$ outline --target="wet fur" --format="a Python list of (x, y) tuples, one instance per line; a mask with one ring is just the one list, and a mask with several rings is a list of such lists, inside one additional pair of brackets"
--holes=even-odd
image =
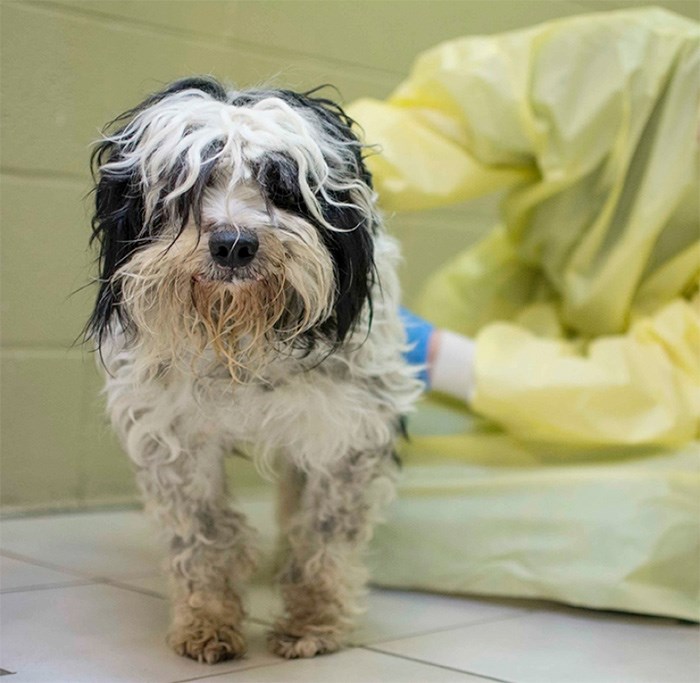
[[(157, 518), (169, 542), (168, 571), (172, 587), (173, 615), (168, 641), (177, 653), (210, 663), (245, 654), (240, 587), (255, 567), (255, 533), (229, 500), (222, 459), (234, 450), (250, 453), (261, 471), (280, 480), (280, 580), (285, 608), (269, 635), (270, 650), (284, 657), (306, 657), (338, 649), (359, 611), (366, 577), (361, 556), (385, 502), (391, 498), (397, 468), (393, 450), (402, 415), (409, 411), (421, 388), (403, 359), (404, 335), (398, 316), (397, 246), (383, 230), (352, 122), (330, 101), (286, 91), (228, 91), (211, 78), (181, 80), (116, 120), (95, 153), (96, 209), (92, 232), (100, 247), (100, 289), (88, 330), (98, 346), (105, 370), (108, 414), (134, 466), (147, 510)], [(239, 271), (228, 272), (211, 261), (208, 235), (222, 229), (254, 232), (261, 246), (253, 261)]]

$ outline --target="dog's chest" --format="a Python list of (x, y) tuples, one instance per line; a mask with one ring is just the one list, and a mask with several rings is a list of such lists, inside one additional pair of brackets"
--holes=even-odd
[(386, 431), (387, 414), (364, 382), (357, 381), (324, 368), (295, 373), (285, 368), (265, 383), (235, 386), (221, 381), (220, 390), (208, 392), (208, 401), (200, 405), (209, 429), (219, 433), (225, 442), (250, 450), (254, 453), (282, 451), (294, 457), (331, 461), (356, 448), (361, 450), (381, 434), (384, 441), (390, 438)]
[(332, 381), (322, 373), (312, 371), (307, 373), (285, 375), (280, 373), (264, 382), (245, 384), (239, 386), (221, 383), (220, 391), (214, 391), (210, 396), (210, 405), (205, 408), (205, 412), (216, 416), (216, 421), (220, 427), (238, 440), (253, 441), (273, 441), (282, 435), (315, 425), (317, 430), (320, 423), (327, 419), (330, 410), (329, 404), (334, 403), (337, 410), (346, 411), (341, 407), (347, 394), (339, 385), (346, 384), (341, 380)]

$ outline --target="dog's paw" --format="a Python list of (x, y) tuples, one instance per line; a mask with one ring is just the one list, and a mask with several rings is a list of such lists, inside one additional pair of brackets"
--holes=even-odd
[(268, 633), (267, 640), (269, 650), (274, 654), (288, 659), (313, 657), (320, 654), (332, 653), (340, 649), (341, 645), (337, 637), (330, 634), (306, 634), (299, 636), (291, 635), (281, 630), (276, 629)]
[(220, 661), (241, 657), (246, 653), (247, 647), (245, 639), (241, 632), (232, 626), (202, 619), (198, 619), (185, 626), (175, 627), (170, 630), (167, 639), (169, 645), (177, 654), (191, 658), (201, 663), (214, 664)]

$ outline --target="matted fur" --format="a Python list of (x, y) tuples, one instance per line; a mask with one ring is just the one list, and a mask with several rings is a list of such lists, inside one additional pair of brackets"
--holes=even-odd
[[(227, 91), (212, 79), (192, 79), (174, 84), (116, 120), (120, 128), (106, 136), (96, 155), (98, 181), (94, 233), (101, 245), (101, 287), (89, 328), (99, 345), (105, 368), (108, 414), (134, 466), (147, 509), (158, 519), (171, 548), (168, 563), (174, 607), (169, 642), (178, 653), (210, 663), (245, 653), (240, 587), (255, 565), (254, 532), (229, 500), (222, 461), (232, 451), (249, 453), (261, 471), (280, 480), (280, 576), (285, 608), (269, 637), (271, 650), (285, 657), (309, 656), (338, 649), (353, 622), (366, 579), (361, 557), (383, 504), (392, 496), (396, 466), (392, 448), (403, 417), (422, 389), (402, 357), (404, 334), (398, 316), (397, 246), (383, 231), (358, 142), (343, 111), (328, 101), (285, 91)], [(252, 261), (238, 268), (215, 263), (209, 250), (209, 236), (221, 230), (254, 237), (259, 247)]]

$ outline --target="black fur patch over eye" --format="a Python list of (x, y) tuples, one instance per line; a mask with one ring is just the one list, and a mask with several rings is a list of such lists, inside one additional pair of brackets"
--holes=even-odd
[(298, 215), (316, 227), (333, 263), (336, 287), (333, 317), (321, 324), (318, 331), (336, 343), (341, 343), (354, 326), (366, 304), (371, 308), (371, 290), (375, 277), (371, 218), (353, 204), (349, 192), (332, 193), (328, 199), (316, 192), (316, 197), (325, 221), (337, 229), (331, 230), (321, 224), (306, 204), (299, 185), (299, 171), (295, 161), (283, 153), (271, 153), (262, 159), (256, 169), (256, 178), (267, 200), (276, 208)]
[(259, 162), (254, 170), (256, 179), (266, 200), (274, 207), (306, 218), (308, 213), (299, 185), (299, 172), (297, 163), (287, 155), (281, 152), (266, 154)]
[[(159, 234), (163, 221), (162, 206), (157, 206), (147, 225), (140, 176), (137, 168), (129, 167), (121, 171), (101, 170), (104, 165), (123, 160), (125, 151), (124, 145), (107, 138), (97, 145), (91, 157), (91, 165), (95, 186), (95, 210), (92, 220), (92, 233), (90, 243), (99, 243), (99, 288), (96, 303), (85, 330), (85, 336), (96, 340), (99, 347), (115, 315), (125, 330), (130, 330), (130, 325), (121, 306), (121, 282), (114, 275), (136, 251), (148, 245)], [(118, 139), (132, 119), (140, 113), (169, 96), (185, 90), (200, 90), (218, 101), (226, 101), (227, 94), (223, 86), (213, 79), (204, 76), (178, 80), (162, 91), (151, 95), (138, 106), (125, 112), (108, 124), (106, 129), (115, 129), (113, 136)], [(215, 170), (216, 156), (222, 146), (213, 143), (204, 153), (201, 173), (193, 187), (178, 198), (175, 206), (183, 229), (190, 215), (194, 214), (199, 224), (203, 191)], [(186, 171), (184, 156), (180, 162), (180, 171), (174, 174), (170, 188), (166, 187), (163, 195), (176, 187), (178, 175)], [(129, 145), (137, 146), (139, 140), (132, 140)]]
[[(356, 324), (365, 305), (369, 306), (370, 320), (372, 312), (371, 290), (376, 278), (373, 254), (373, 218), (354, 205), (349, 191), (330, 193), (329, 201), (317, 191), (316, 195), (324, 220), (339, 230), (329, 230), (320, 224), (306, 205), (299, 186), (298, 167), (292, 159), (281, 153), (273, 153), (262, 159), (257, 169), (257, 179), (267, 198), (277, 208), (295, 213), (315, 225), (333, 260), (336, 280), (336, 294), (334, 316), (320, 326), (320, 332), (340, 344)], [(339, 105), (330, 100), (314, 96), (315, 90), (303, 94), (285, 90), (277, 90), (266, 95), (281, 98), (291, 106), (313, 112), (321, 129), (350, 153), (345, 168), (333, 170), (351, 179), (358, 179), (371, 189), (372, 179), (362, 157), (362, 146), (352, 129), (354, 122)], [(242, 103), (239, 98), (234, 104)]]

